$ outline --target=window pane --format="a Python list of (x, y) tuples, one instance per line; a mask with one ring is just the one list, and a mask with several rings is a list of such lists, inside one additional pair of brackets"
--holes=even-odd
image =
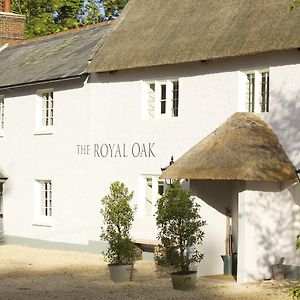
[(165, 188), (164, 181), (163, 180), (159, 180), (158, 183), (158, 193), (161, 197), (163, 195)]
[(146, 178), (146, 203), (145, 212), (146, 216), (151, 216), (152, 212), (152, 178)]
[(148, 99), (148, 117), (151, 119), (155, 117), (155, 85), (156, 84), (153, 83), (149, 84)]
[(254, 108), (255, 90), (255, 77), (254, 73), (249, 73), (251, 74), (247, 74), (247, 108), (248, 112), (254, 112), (255, 106)]
[(178, 115), (179, 98), (179, 83), (178, 81), (174, 81), (173, 84), (173, 105), (172, 112), (174, 117), (177, 117)]
[(166, 101), (161, 101), (161, 114), (165, 114), (166, 112)]
[(41, 215), (44, 216), (51, 216), (52, 214), (52, 188), (51, 181), (45, 181), (40, 183), (41, 189)]
[(162, 84), (161, 87), (161, 114), (165, 114), (166, 112), (166, 84)]
[(42, 125), (45, 126), (52, 126), (53, 124), (53, 92), (45, 92), (43, 93), (42, 94)]
[(161, 87), (161, 99), (164, 100), (166, 99), (166, 84), (162, 84)]
[(2, 96), (0, 96), (0, 116), (1, 120), (0, 121), (0, 125), (1, 129), (4, 129), (4, 97)]
[(260, 75), (262, 75), (261, 92), (261, 112), (269, 112), (269, 72), (265, 72)]

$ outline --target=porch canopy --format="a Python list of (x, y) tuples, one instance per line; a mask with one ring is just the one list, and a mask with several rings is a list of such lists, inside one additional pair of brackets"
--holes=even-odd
[(290, 181), (295, 182), (297, 179), (295, 168), (287, 156), (277, 137), (270, 127), (257, 116), (251, 113), (235, 113), (222, 125), (193, 147), (162, 173), (161, 178), (168, 179), (179, 179), (244, 180), (269, 181), (277, 182), (282, 181)]

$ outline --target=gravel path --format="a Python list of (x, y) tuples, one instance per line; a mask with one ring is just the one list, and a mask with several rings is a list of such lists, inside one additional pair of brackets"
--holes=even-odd
[(116, 284), (110, 281), (106, 265), (102, 260), (100, 255), (78, 252), (38, 249), (20, 246), (0, 245), (0, 298), (5, 300), (16, 299), (24, 300), (31, 299), (41, 300), (46, 299), (93, 299), (118, 300), (141, 299), (145, 300), (184, 299), (193, 300), (225, 299), (262, 300), (266, 299), (279, 300), (292, 300), (288, 293), (289, 289), (294, 286), (297, 282), (275, 281), (269, 281), (247, 284), (238, 284), (234, 282), (203, 278), (198, 279), (195, 291), (184, 292), (173, 290), (170, 279), (157, 273), (153, 263), (141, 261), (136, 263), (133, 281), (128, 283)]

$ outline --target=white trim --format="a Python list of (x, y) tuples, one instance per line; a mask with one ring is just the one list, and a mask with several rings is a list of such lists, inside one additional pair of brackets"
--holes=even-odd
[[(53, 209), (53, 194), (52, 181), (48, 179), (47, 180), (43, 179), (36, 179), (34, 183), (34, 200), (35, 198), (34, 205), (34, 219), (31, 225), (38, 226), (52, 227)], [(42, 201), (44, 201), (42, 195), (42, 191), (43, 185), (46, 183), (51, 183), (50, 196), (47, 201), (51, 201), (51, 203), (48, 207), (50, 208), (50, 212), (49, 215), (42, 214), (41, 212), (43, 208), (42, 207)]]
[[(37, 91), (36, 106), (36, 128), (34, 134), (36, 135), (53, 134), (54, 120), (54, 93), (53, 89), (43, 89)], [(47, 103), (45, 103), (45, 99), (43, 98), (44, 94), (49, 94), (51, 97), (50, 101), (46, 100)], [(48, 103), (50, 103), (50, 107), (43, 107)], [(49, 117), (49, 113), (50, 111), (50, 115)], [(50, 123), (49, 125), (49, 121), (50, 119)]]
[[(143, 95), (142, 100), (142, 119), (150, 120), (153, 119), (163, 119), (178, 118), (180, 114), (179, 111), (177, 116), (173, 116), (173, 83), (178, 81), (178, 110), (180, 105), (180, 90), (179, 85), (180, 87), (179, 79), (177, 78), (175, 79), (169, 79), (151, 80), (143, 81), (142, 92)], [(150, 90), (150, 85), (155, 84), (154, 95), (155, 95), (154, 100), (154, 112), (150, 115), (149, 111), (149, 107), (150, 103), (149, 98), (150, 94), (152, 94)], [(161, 106), (162, 98), (162, 86), (166, 84), (166, 99), (164, 99), (165, 103), (165, 113), (162, 113)]]

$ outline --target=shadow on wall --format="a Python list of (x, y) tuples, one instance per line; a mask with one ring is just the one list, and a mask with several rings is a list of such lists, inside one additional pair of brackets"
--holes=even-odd
[[(245, 216), (239, 217), (246, 217), (250, 227), (251, 234), (248, 230), (249, 236), (249, 243), (251, 243), (251, 237), (256, 245), (246, 245), (250, 261), (252, 256), (255, 260), (257, 269), (252, 272), (247, 269), (247, 277), (252, 280), (263, 279), (268, 279), (272, 278), (272, 271), (271, 266), (278, 263), (281, 257), (285, 257), (285, 264), (295, 264), (297, 255), (295, 245), (297, 232), (300, 232), (300, 207), (292, 200), (288, 189), (281, 192), (262, 192), (248, 191), (251, 201), (246, 201), (245, 212)], [(255, 254), (250, 252), (255, 250)]]
[[(300, 258), (298, 253), (295, 248), (296, 237), (300, 232), (300, 188), (299, 183), (291, 186), (287, 183), (280, 186), (281, 191), (268, 191), (267, 184), (260, 183), (261, 188), (259, 192), (255, 192), (255, 201), (248, 201), (246, 208), (248, 221), (253, 227), (257, 248), (257, 258), (256, 262), (259, 270), (259, 275), (262, 279), (270, 277), (271, 271), (270, 266), (275, 263), (278, 263), (281, 257), (285, 258), (284, 264), (300, 264)], [(298, 170), (300, 166), (300, 92), (296, 82), (292, 80), (293, 74), (286, 74), (280, 88), (270, 93), (270, 112), (259, 115), (274, 131), (289, 158)], [(258, 279), (252, 274), (248, 273), (249, 278)]]
[[(300, 98), (300, 93), (299, 89), (292, 92), (287, 83), (283, 83), (280, 91), (276, 91), (270, 94), (270, 112), (265, 114), (260, 115), (265, 122), (271, 127), (277, 136), (288, 156), (296, 168), (299, 169), (300, 167)], [(281, 91), (288, 91), (285, 94)]]

